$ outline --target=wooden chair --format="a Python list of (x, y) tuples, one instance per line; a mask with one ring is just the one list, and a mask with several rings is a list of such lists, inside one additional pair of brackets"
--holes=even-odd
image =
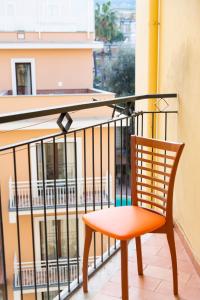
[(83, 216), (85, 224), (85, 241), (83, 263), (83, 288), (84, 292), (88, 291), (87, 285), (88, 279), (88, 259), (93, 230), (99, 232), (113, 238), (120, 240), (121, 246), (121, 273), (122, 295), (122, 300), (128, 300), (128, 241), (135, 237), (138, 269), (138, 274), (143, 275), (141, 243), (140, 236), (146, 233), (165, 233), (167, 238), (171, 255), (173, 274), (173, 286), (174, 294), (178, 295), (177, 263), (173, 227), (173, 191), (176, 172), (178, 163), (185, 144), (174, 143), (134, 136), (131, 136), (131, 186), (132, 206), (114, 207), (89, 213)]

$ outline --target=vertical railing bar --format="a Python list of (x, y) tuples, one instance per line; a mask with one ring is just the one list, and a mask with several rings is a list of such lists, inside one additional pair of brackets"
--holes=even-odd
[(65, 161), (65, 176), (66, 194), (66, 222), (67, 240), (67, 263), (68, 267), (67, 269), (68, 287), (68, 292), (70, 292), (70, 251), (69, 246), (70, 248), (69, 241), (69, 205), (68, 184), (68, 170), (67, 165), (68, 167), (67, 158), (67, 139), (65, 134), (64, 137), (64, 143)]
[(84, 139), (84, 151), (83, 149), (84, 153), (84, 201), (85, 209), (85, 213), (87, 213), (87, 196), (86, 192), (87, 194), (86, 178), (87, 173), (86, 172), (86, 131), (84, 128), (83, 132), (84, 136), (83, 135)]
[(126, 196), (126, 207), (128, 204), (128, 151), (130, 143), (128, 135), (128, 116), (126, 119), (126, 192), (125, 190)]
[(144, 134), (143, 131), (144, 133), (144, 116), (142, 111), (141, 116), (141, 120), (142, 124), (141, 129), (141, 136), (145, 135)]
[[(168, 119), (168, 115), (165, 111), (165, 138), (164, 136), (166, 142), (167, 139), (167, 129)], [(166, 151), (166, 150), (165, 149), (165, 151)]]
[(95, 160), (94, 155), (94, 127), (92, 127), (92, 177), (93, 193), (93, 209), (95, 212), (95, 169), (94, 162), (95, 164), (94, 158)]
[(102, 147), (102, 125), (100, 125), (100, 181), (101, 197), (101, 209), (103, 209), (103, 185), (102, 181), (103, 173), (103, 168), (102, 164), (103, 160), (102, 152), (103, 154)]
[[(131, 134), (134, 135), (135, 135), (135, 115), (132, 115), (131, 118)], [(133, 204), (133, 200), (131, 196), (131, 206)]]
[(122, 180), (123, 176), (122, 163), (122, 153), (123, 155), (122, 150), (122, 143), (123, 145), (122, 136), (122, 120), (120, 120), (120, 144), (121, 146), (120, 153), (121, 151), (120, 156), (120, 170), (121, 174), (120, 183), (120, 192), (121, 206), (123, 205), (122, 192)]
[[(95, 211), (96, 208), (95, 203), (95, 198), (96, 200), (95, 193), (95, 165), (94, 148), (94, 127), (92, 127), (92, 177), (93, 193), (93, 210)], [(96, 235), (95, 231), (93, 236), (94, 250), (94, 267), (96, 270)]]
[(135, 123), (135, 117), (133, 114), (131, 118), (132, 120), (131, 124), (132, 130), (131, 134), (134, 135), (135, 133), (135, 125), (134, 127)]
[[(116, 121), (114, 121), (114, 204), (115, 208), (117, 204), (117, 198), (116, 200), (117, 195), (117, 191), (116, 178)], [(115, 251), (116, 249), (116, 238), (114, 243)]]
[[(0, 189), (0, 228), (1, 244), (2, 253), (3, 269), (4, 285), (5, 285), (4, 288), (4, 292), (5, 300), (8, 300), (8, 296), (7, 281), (6, 265), (5, 256), (5, 252), (4, 235), (4, 229), (3, 222), (2, 205), (1, 188)], [(0, 258), (1, 260), (1, 256)]]
[[(144, 117), (142, 112), (141, 117), (141, 136), (143, 136), (143, 120), (144, 122), (143, 117)], [(140, 174), (143, 174), (143, 170), (141, 168)], [(141, 158), (143, 158), (143, 153), (141, 153)], [(141, 161), (141, 166), (143, 166), (143, 161)], [(141, 150), (143, 150), (143, 146), (141, 146)], [(140, 179), (141, 183), (142, 181), (142, 176)], [(141, 187), (141, 191), (143, 189), (142, 185)], [(142, 193), (141, 195), (141, 199), (143, 197)]]
[(110, 208), (110, 123), (108, 123), (108, 208)]
[[(164, 131), (165, 129), (164, 136), (165, 142), (167, 139), (167, 125), (168, 119), (168, 115), (165, 111), (164, 117), (165, 115), (165, 124)], [(166, 158), (165, 156), (164, 162), (166, 165)], [(164, 181), (166, 181), (166, 177), (164, 174)], [(166, 167), (164, 167), (164, 172), (166, 172)], [(166, 156), (167, 151), (165, 150), (164, 152)], [(164, 183), (164, 188), (165, 190), (166, 186)], [(163, 211), (163, 215), (165, 213), (164, 209)], [(163, 196), (165, 197), (165, 193)], [(164, 205), (166, 205), (165, 203)]]
[[(152, 138), (154, 138), (154, 112), (151, 113), (152, 117)], [(154, 150), (152, 146), (152, 156), (151, 160), (153, 161), (153, 154)], [(152, 162), (151, 167), (153, 171), (154, 166)], [(152, 170), (151, 177), (153, 178), (154, 175), (153, 172)], [(152, 178), (151, 184), (153, 187), (153, 180)], [(151, 195), (151, 201), (153, 201), (153, 197)], [(153, 189), (151, 189), (151, 193), (153, 193)], [(151, 210), (153, 208), (152, 204), (151, 206)]]
[(18, 249), (19, 267), (20, 274), (19, 278), (20, 286), (21, 299), (23, 300), (23, 280), (22, 276), (21, 259), (21, 250), (20, 233), (19, 215), (18, 200), (18, 192), (17, 181), (17, 177), (16, 154), (16, 150), (14, 146), (13, 151), (13, 156), (14, 172), (15, 190), (16, 205), (16, 209), (17, 219), (16, 217), (17, 223), (17, 235)]
[(114, 184), (115, 188), (114, 193), (114, 204), (116, 208), (117, 202), (117, 198), (116, 200), (117, 195), (117, 191), (116, 176), (116, 168), (117, 170), (116, 166), (117, 158), (116, 160), (117, 155), (116, 150), (117, 152), (116, 148), (117, 142), (116, 144), (117, 136), (116, 136), (117, 134), (116, 121), (114, 121)]
[(139, 115), (136, 116), (137, 129), (137, 133), (136, 133), (138, 137), (139, 129)]
[(30, 148), (30, 144), (28, 144), (28, 160), (29, 184), (30, 203), (31, 219), (32, 238), (33, 250), (32, 248), (33, 253), (33, 257), (34, 263), (33, 261), (34, 273), (34, 283), (35, 295), (35, 299), (37, 300), (37, 287), (36, 270), (36, 265), (35, 260), (36, 262), (35, 249), (35, 241), (34, 228), (33, 211), (33, 207), (32, 190), (32, 182), (31, 165)]
[(152, 112), (152, 138), (154, 138), (154, 112)]
[(55, 137), (53, 137), (53, 165), (54, 189), (54, 204), (55, 222), (55, 230), (56, 248), (56, 259), (57, 271), (58, 289), (58, 294), (59, 300), (60, 300), (60, 283), (59, 264), (58, 247), (58, 227), (57, 210), (57, 195), (56, 172), (56, 146)]
[[(108, 130), (107, 128), (108, 132), (108, 208), (110, 208), (110, 123), (108, 123)], [(108, 254), (110, 257), (110, 237), (108, 237)]]
[(50, 298), (49, 289), (49, 273), (48, 256), (48, 248), (47, 231), (47, 219), (46, 204), (46, 200), (45, 183), (45, 176), (44, 159), (44, 144), (42, 139), (41, 141), (41, 149), (42, 167), (42, 181), (43, 191), (44, 209), (44, 221), (45, 239), (45, 246), (46, 258), (45, 256), (46, 264), (46, 272), (47, 290), (47, 294), (48, 298)]
[[(102, 125), (100, 125), (100, 185), (101, 197), (100, 195), (101, 199), (101, 209), (103, 209), (103, 186), (102, 182), (103, 170), (103, 166), (102, 164), (103, 160), (102, 141)], [(103, 242), (104, 244), (103, 238), (103, 234), (101, 234), (101, 260), (103, 263)]]
[(77, 174), (77, 140), (76, 131), (74, 131), (74, 146), (75, 164), (75, 188), (76, 206), (75, 204), (76, 210), (76, 238), (77, 256), (77, 281), (79, 285), (79, 228), (78, 211), (78, 191)]

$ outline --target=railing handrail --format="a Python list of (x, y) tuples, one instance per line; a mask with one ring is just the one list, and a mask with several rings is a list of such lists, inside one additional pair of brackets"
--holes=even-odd
[[(78, 187), (78, 198), (79, 204), (84, 204), (86, 199), (86, 203), (93, 203), (92, 193), (93, 191), (93, 183), (95, 187), (95, 193), (98, 194), (102, 183), (102, 199), (99, 197), (96, 201), (100, 204), (102, 200), (103, 202), (107, 201), (108, 193), (108, 175), (104, 175), (106, 176), (92, 178), (93, 177), (86, 177), (86, 180), (82, 177), (71, 179), (68, 182), (68, 205), (75, 205), (76, 198), (74, 192), (75, 192), (76, 182)], [(33, 189), (32, 198), (32, 208), (42, 208), (44, 205), (43, 199), (38, 193), (43, 191), (45, 185), (46, 202), (46, 206), (50, 207), (55, 205), (55, 200), (54, 196), (55, 190), (56, 187), (57, 203), (57, 207), (61, 206), (66, 205), (66, 198), (62, 192), (66, 192), (66, 179), (57, 179), (60, 181), (48, 180), (43, 181), (41, 180), (36, 180), (31, 182), (31, 185)], [(14, 182), (10, 177), (9, 184), (10, 209), (16, 209), (16, 192), (15, 190), (17, 185), (18, 205), (18, 209), (23, 210), (29, 209), (31, 206), (30, 197), (30, 181), (20, 181)], [(110, 183), (110, 189), (112, 185), (112, 176), (110, 173), (109, 177)], [(86, 193), (89, 193), (85, 199), (84, 194), (85, 189), (84, 185), (86, 182)], [(110, 196), (112, 193), (110, 191)]]
[[(28, 180), (27, 181), (23, 181), (19, 180), (18, 182), (17, 180), (17, 186), (20, 187), (24, 186), (25, 187), (30, 184)], [(95, 182), (107, 180), (107, 176), (103, 176), (102, 178), (100, 177), (95, 177)], [(44, 180), (35, 180), (31, 181), (32, 186), (33, 185), (36, 184), (43, 184), (43, 181)], [(54, 179), (47, 179), (44, 181), (48, 186), (48, 184), (53, 183), (54, 185)], [(64, 183), (65, 186), (66, 184), (66, 180), (64, 179), (56, 179), (56, 183)], [(74, 178), (69, 178), (68, 180), (68, 184), (72, 183), (76, 183), (76, 179)], [(78, 184), (80, 182), (84, 182), (84, 178), (82, 177), (78, 177), (77, 180)], [(87, 177), (87, 179), (86, 179), (89, 184), (90, 180), (92, 184), (93, 181), (93, 178), (91, 177)], [(15, 183), (14, 181), (10, 181), (10, 185), (13, 187), (15, 187)]]
[(93, 108), (105, 106), (109, 106), (115, 104), (125, 103), (129, 102), (133, 102), (141, 100), (149, 99), (166, 98), (176, 98), (178, 94), (174, 93), (165, 93), (161, 94), (152, 94), (138, 95), (115, 98), (110, 100), (102, 100), (90, 102), (82, 102), (75, 104), (71, 104), (64, 106), (59, 106), (47, 108), (45, 108), (37, 110), (28, 110), (5, 114), (0, 115), (0, 124), (5, 123), (24, 120), (51, 115), (75, 111)]
[[(28, 262), (21, 262), (21, 267), (25, 269), (26, 268), (33, 268), (34, 266), (34, 262), (32, 261)], [(39, 260), (35, 261), (35, 266), (44, 267), (46, 266), (46, 260)], [(58, 260), (59, 264), (64, 264), (64, 263), (68, 264), (68, 258), (59, 258)], [(56, 266), (57, 260), (55, 259), (48, 259), (48, 264), (54, 265), (53, 264), (55, 263)], [(69, 261), (70, 264), (76, 263), (77, 262), (77, 258), (70, 258)], [(17, 271), (19, 267), (19, 262), (15, 262), (14, 264), (16, 269)], [(89, 257), (89, 262), (94, 260), (94, 257), (92, 256)], [(79, 258), (79, 260), (80, 262), (82, 258)], [(99, 258), (99, 256), (96, 256), (96, 258)]]

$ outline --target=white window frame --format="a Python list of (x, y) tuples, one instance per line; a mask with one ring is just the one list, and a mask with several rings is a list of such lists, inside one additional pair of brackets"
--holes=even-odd
[[(44, 217), (35, 217), (34, 220), (34, 228), (35, 246), (35, 251), (36, 261), (41, 261), (41, 249), (40, 232), (40, 228), (39, 226), (41, 221), (44, 221)], [(82, 253), (83, 253), (83, 244), (84, 228), (82, 220), (82, 214), (78, 214), (79, 224), (79, 230), (80, 228), (79, 235), (79, 252)], [(57, 215), (57, 220), (66, 220), (66, 216), (64, 215)], [(47, 221), (55, 221), (55, 216), (47, 216)], [(68, 215), (69, 219), (75, 219), (76, 217), (75, 213)]]
[[(12, 58), (11, 61), (11, 65), (12, 83), (12, 87), (13, 95), (17, 95), (17, 87), (16, 70), (16, 63), (30, 63), (31, 65), (31, 73), (32, 91), (32, 95), (36, 95), (36, 88), (35, 65), (35, 59), (33, 58)], [(28, 96), (30, 95), (26, 95), (24, 96)]]
[[(82, 178), (83, 174), (82, 176), (82, 139), (81, 137), (77, 137), (76, 139), (77, 147), (76, 146), (77, 152), (77, 176), (78, 178)], [(36, 149), (36, 144), (32, 144), (31, 149), (31, 165), (32, 177), (32, 181), (37, 181), (37, 172)], [(64, 138), (60, 138), (55, 141), (57, 143), (64, 143)], [(74, 142), (74, 138), (70, 137), (71, 138), (67, 137), (67, 142)], [(48, 143), (50, 141), (48, 140), (44, 140), (44, 143)]]

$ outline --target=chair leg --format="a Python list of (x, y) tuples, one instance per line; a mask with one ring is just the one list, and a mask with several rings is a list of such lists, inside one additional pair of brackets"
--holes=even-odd
[(92, 232), (93, 232), (91, 228), (86, 225), (85, 226), (85, 243), (84, 247), (83, 262), (83, 269), (82, 267), (83, 275), (83, 289), (84, 293), (87, 293), (88, 291), (88, 259), (90, 247), (92, 239)]
[(121, 276), (122, 294), (122, 300), (128, 300), (128, 242), (126, 241), (121, 241)]
[(138, 271), (138, 275), (143, 275), (143, 270), (142, 255), (141, 243), (141, 239), (140, 237), (136, 237), (135, 239), (136, 245), (137, 262)]
[(172, 264), (173, 280), (173, 287), (174, 295), (178, 295), (178, 282), (177, 265), (176, 249), (175, 246), (174, 233), (173, 229), (170, 229), (167, 233), (167, 238), (169, 246), (171, 257)]

